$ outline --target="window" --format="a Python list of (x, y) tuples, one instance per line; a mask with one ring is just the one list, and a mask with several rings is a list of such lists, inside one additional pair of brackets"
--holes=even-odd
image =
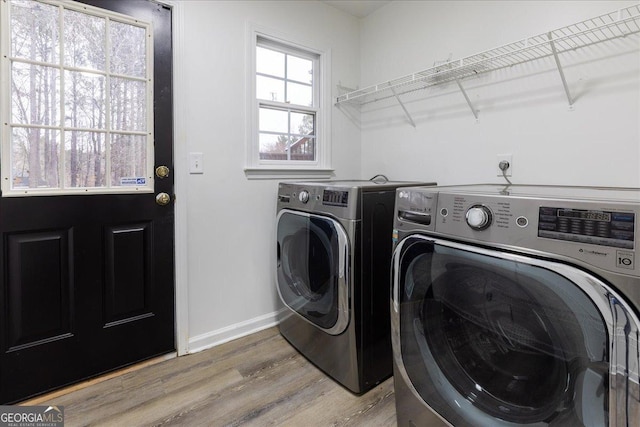
[(127, 17), (73, 2), (11, 0), (3, 1), (1, 10), (2, 74), (7, 77), (2, 83), (2, 185), (3, 195), (61, 194), (153, 191), (153, 168), (151, 36), (149, 25)]
[(328, 59), (326, 54), (254, 31), (250, 50), (252, 57), (251, 82), (250, 86), (253, 100), (249, 115), (252, 119), (251, 134), (248, 139), (249, 143), (248, 175), (261, 170), (279, 176), (293, 171), (304, 176), (309, 176), (304, 170), (319, 176), (326, 174), (329, 145), (327, 127), (329, 114), (326, 106), (329, 98), (322, 90), (326, 85), (323, 80)]

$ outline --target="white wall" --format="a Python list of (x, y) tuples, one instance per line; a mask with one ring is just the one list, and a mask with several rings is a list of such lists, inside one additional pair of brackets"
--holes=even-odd
[[(455, 83), (423, 91), (421, 97), (406, 96), (407, 107), (416, 122), (416, 128), (410, 127), (398, 104), (385, 102), (362, 107), (362, 171), (364, 176), (380, 172), (388, 175), (409, 174), (406, 179), (435, 180), (442, 184), (505, 182), (496, 175), (497, 154), (513, 154), (513, 183), (625, 186), (640, 186), (640, 58), (638, 54), (638, 35), (626, 39), (563, 55), (561, 59), (572, 96), (577, 98), (570, 112), (559, 75), (552, 58), (529, 63), (468, 80), (463, 83), (480, 115), (477, 123)], [(468, 2), (393, 1), (363, 20), (361, 31), (361, 88), (432, 67), (436, 61), (461, 58), (638, 3), (615, 1), (472, 1)]]
[[(245, 162), (246, 94), (247, 80), (245, 70), (247, 23), (272, 29), (281, 34), (289, 34), (296, 40), (309, 40), (315, 47), (331, 50), (331, 87), (335, 88), (339, 81), (344, 85), (355, 84), (359, 81), (359, 28), (357, 20), (321, 2), (285, 1), (197, 1), (180, 1), (183, 25), (180, 86), (178, 116), (183, 118), (182, 132), (176, 149), (177, 153), (200, 152), (204, 154), (204, 174), (185, 176), (188, 203), (187, 210), (188, 330), (188, 351), (193, 351), (245, 333), (273, 322), (275, 311), (279, 308), (274, 282), (274, 229), (277, 186), (278, 180), (248, 180), (244, 173)], [(332, 115), (333, 156), (332, 163), (336, 178), (360, 177), (360, 149), (359, 130), (349, 119), (334, 108)]]
[[(188, 297), (188, 351), (195, 351), (271, 323), (279, 306), (273, 278), (274, 254), (273, 241), (277, 180), (248, 180), (245, 176), (245, 54), (248, 22), (313, 42), (316, 46), (332, 49), (332, 92), (337, 95), (336, 85), (364, 87), (430, 67), (437, 61), (460, 58), (635, 3), (608, 1), (529, 2), (525, 1), (469, 2), (393, 1), (361, 21), (317, 1), (180, 1), (183, 24), (179, 102), (181, 125), (176, 150), (179, 157), (189, 152), (204, 152), (204, 175), (182, 175), (186, 193)], [(407, 97), (406, 102), (418, 126), (410, 127), (398, 105), (382, 102), (359, 110), (332, 108), (333, 163), (336, 178), (368, 178), (380, 172), (394, 179), (435, 180), (442, 184), (502, 181), (495, 172), (497, 154), (513, 154), (514, 183), (640, 186), (640, 59), (637, 52), (638, 37), (605, 48), (595, 47), (587, 52), (563, 55), (562, 59), (573, 96), (578, 99), (570, 112), (554, 62), (545, 60), (495, 72), (464, 83), (480, 115), (477, 123), (459, 91), (453, 85), (431, 89), (426, 97)], [(629, 42), (636, 51), (629, 55)]]

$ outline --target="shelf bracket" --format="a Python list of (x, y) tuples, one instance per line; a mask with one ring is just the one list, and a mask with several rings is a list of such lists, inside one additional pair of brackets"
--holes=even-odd
[(344, 86), (339, 83), (336, 86), (340, 95), (351, 92), (356, 91), (356, 89)]
[(348, 103), (347, 105), (343, 105), (342, 103), (336, 102), (335, 105), (348, 119), (358, 127), (360, 128), (361, 124), (356, 114), (355, 116), (347, 107)]
[(568, 86), (563, 70), (562, 66), (560, 62), (556, 47), (551, 32), (547, 33), (550, 44), (555, 61), (557, 67), (559, 72), (564, 89), (566, 96), (568, 101), (569, 109), (573, 109), (573, 102)]
[(393, 87), (390, 87), (392, 93), (396, 99), (403, 110), (407, 118), (411, 125), (415, 128), (416, 126), (411, 116), (403, 103)]
[(455, 79), (455, 81), (463, 95), (476, 120), (478, 120), (478, 113), (471, 102), (470, 98), (468, 97), (467, 93), (461, 84), (459, 80), (460, 79)]

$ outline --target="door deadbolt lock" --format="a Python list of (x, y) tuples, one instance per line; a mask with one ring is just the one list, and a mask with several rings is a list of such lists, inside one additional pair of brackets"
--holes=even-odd
[(156, 195), (156, 203), (161, 206), (164, 206), (168, 204), (171, 200), (171, 196), (165, 192), (161, 192)]
[(165, 178), (169, 176), (170, 170), (167, 166), (163, 165), (160, 166), (159, 166), (155, 169), (155, 173), (158, 178)]

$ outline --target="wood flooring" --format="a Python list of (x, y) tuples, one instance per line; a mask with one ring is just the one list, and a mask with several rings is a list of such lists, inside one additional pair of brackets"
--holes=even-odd
[(145, 365), (139, 369), (133, 369), (81, 388), (73, 388), (26, 402), (30, 404), (64, 406), (65, 426), (119, 426), (298, 426), (302, 427), (327, 426), (396, 426), (395, 407), (392, 378), (361, 396), (356, 396), (325, 375), (302, 356), (280, 336), (276, 328), (270, 328), (265, 330), (202, 352)]

